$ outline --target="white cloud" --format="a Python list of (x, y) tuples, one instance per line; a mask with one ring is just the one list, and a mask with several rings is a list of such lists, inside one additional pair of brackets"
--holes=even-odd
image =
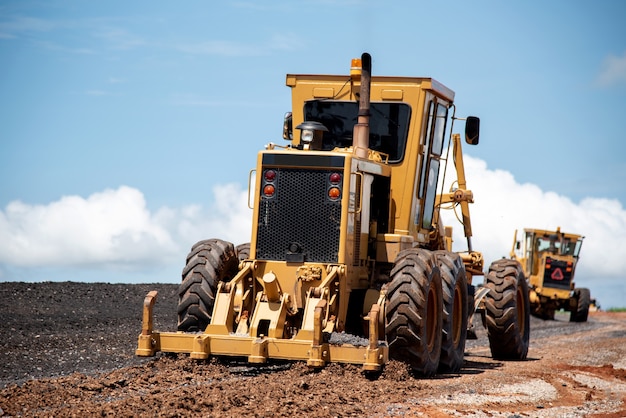
[(147, 208), (144, 197), (140, 191), (126, 186), (93, 194), (86, 199), (78, 196), (67, 196), (47, 205), (31, 205), (18, 201), (11, 202), (0, 215), (0, 264), (18, 267), (90, 267), (139, 269), (143, 266), (184, 260), (185, 253), (194, 242), (211, 237), (227, 239), (236, 243), (249, 242), (251, 217), (246, 204), (246, 194), (236, 185), (224, 185), (214, 188), (215, 205), (207, 210), (200, 207), (186, 207), (178, 209), (162, 208), (152, 214)]
[(0, 24), (0, 32), (7, 34), (9, 38), (15, 38), (19, 34), (33, 32), (48, 32), (54, 29), (58, 28), (59, 24), (53, 21), (34, 17), (20, 16), (15, 16), (8, 19), (4, 19)]
[(146, 41), (140, 37), (124, 29), (115, 27), (100, 27), (95, 36), (105, 41), (112, 49), (121, 50), (131, 50), (148, 45)]
[(110, 96), (114, 95), (114, 94), (108, 91), (102, 90), (87, 90), (85, 93), (86, 95), (91, 96), (101, 97), (104, 96)]
[(231, 242), (236, 245), (250, 241), (251, 236), (252, 212), (247, 205), (247, 190), (242, 190), (238, 184), (227, 184), (214, 187), (213, 191), (215, 201), (211, 208), (203, 210), (201, 206), (192, 206), (184, 208), (178, 211), (173, 220), (176, 228), (176, 235), (180, 237), (181, 242), (186, 242), (189, 248), (197, 241), (210, 238), (219, 238)]
[(246, 43), (236, 41), (222, 40), (211, 40), (181, 44), (174, 46), (179, 51), (194, 55), (215, 55), (231, 57), (250, 57), (268, 55), (275, 51), (283, 52), (286, 51), (294, 51), (302, 49), (303, 43), (301, 39), (295, 34), (290, 33), (288, 34), (275, 34), (265, 41), (260, 44)]
[(617, 85), (626, 85), (626, 52), (621, 56), (609, 55), (604, 60), (601, 71), (597, 78), (597, 83), (603, 87), (609, 87)]
[(116, 190), (107, 190), (91, 195), (87, 199), (77, 196), (67, 196), (47, 205), (31, 205), (18, 201), (11, 202), (0, 215), (0, 236), (5, 237), (0, 243), (0, 263), (21, 267), (96, 265), (130, 265), (144, 262), (153, 258), (157, 260), (175, 251), (177, 245), (167, 230), (157, 223), (146, 207), (144, 197), (138, 190), (123, 186)]
[(255, 45), (233, 41), (215, 40), (193, 43), (181, 44), (176, 47), (179, 51), (186, 53), (197, 55), (214, 55), (234, 57), (243, 56), (257, 56), (266, 54), (266, 51), (262, 48)]
[[(80, 271), (121, 271), (125, 274), (107, 274), (107, 281), (144, 281), (154, 277), (176, 283), (186, 255), (192, 245), (201, 239), (220, 238), (238, 244), (250, 241), (252, 212), (247, 205), (247, 191), (236, 184), (217, 185), (213, 190), (213, 202), (208, 208), (197, 205), (177, 208), (164, 207), (152, 212), (147, 209), (144, 197), (139, 190), (123, 186), (115, 190), (106, 190), (87, 197), (68, 196), (46, 205), (31, 205), (18, 201), (11, 202), (0, 215), (0, 280), (15, 280), (14, 271), (31, 269), (27, 280), (37, 280), (32, 273), (33, 269), (73, 269), (76, 273), (71, 277), (82, 277)], [(604, 306), (622, 306), (626, 293), (626, 254), (622, 248), (626, 238), (626, 211), (618, 200), (587, 198), (578, 203), (556, 193), (542, 191), (537, 185), (517, 183), (511, 173), (500, 170), (490, 170), (484, 161), (465, 155), (468, 188), (474, 192), (475, 203), (470, 206), (473, 234), (473, 249), (483, 252), (486, 268), (493, 261), (509, 254), (513, 243), (513, 231), (525, 228), (555, 229), (558, 225), (564, 231), (585, 235), (576, 282), (590, 288)], [(459, 251), (467, 249), (462, 228), (450, 210), (443, 213), (445, 223), (454, 227), (454, 250)], [(41, 274), (38, 280), (50, 280)], [(158, 275), (150, 274), (157, 269)]]

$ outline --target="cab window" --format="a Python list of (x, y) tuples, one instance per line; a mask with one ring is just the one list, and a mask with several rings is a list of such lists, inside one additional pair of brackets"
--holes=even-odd
[[(389, 163), (400, 163), (404, 157), (407, 140), (411, 111), (410, 105), (403, 103), (371, 102), (370, 107), (369, 134), (369, 148), (389, 155)], [(335, 148), (343, 148), (352, 146), (353, 129), (357, 122), (359, 104), (356, 102), (319, 100), (305, 102), (304, 111), (304, 117), (306, 121), (316, 121), (321, 123), (329, 130), (323, 134), (322, 150), (331, 150)]]

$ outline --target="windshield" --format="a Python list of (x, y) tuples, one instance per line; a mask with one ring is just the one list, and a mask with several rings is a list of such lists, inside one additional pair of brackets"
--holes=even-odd
[(565, 239), (563, 245), (562, 249), (562, 253), (566, 255), (573, 255), (573, 256), (578, 258), (582, 243), (582, 239), (580, 239), (573, 241), (568, 240), (570, 239)]
[(540, 252), (546, 251), (550, 253), (565, 255), (571, 255), (577, 258), (582, 244), (582, 240), (577, 240), (573, 241), (567, 238), (560, 240), (555, 236), (551, 236), (549, 237), (537, 237), (536, 242), (536, 250)]
[[(396, 163), (403, 160), (408, 132), (411, 108), (406, 103), (371, 103), (369, 126), (370, 130), (369, 141), (369, 148), (387, 154), (391, 163)], [(358, 102), (316, 100), (305, 102), (304, 113), (305, 121), (316, 121), (322, 123), (329, 131), (324, 132), (322, 150), (331, 150), (338, 147), (348, 147), (352, 145), (353, 129), (357, 122), (358, 110), (359, 106)]]

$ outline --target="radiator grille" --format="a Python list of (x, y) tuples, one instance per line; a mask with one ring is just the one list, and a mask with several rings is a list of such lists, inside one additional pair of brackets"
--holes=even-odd
[(262, 260), (299, 261), (333, 263), (338, 261), (341, 215), (341, 199), (331, 200), (328, 196), (330, 170), (276, 168), (275, 188), (277, 193), (269, 199), (262, 195), (258, 207), (258, 220), (256, 258)]

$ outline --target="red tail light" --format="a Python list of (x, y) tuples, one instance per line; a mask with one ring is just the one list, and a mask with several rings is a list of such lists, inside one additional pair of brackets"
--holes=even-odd
[(276, 176), (276, 172), (273, 170), (268, 170), (264, 172), (264, 177), (266, 181), (270, 182), (274, 181), (274, 180)]

